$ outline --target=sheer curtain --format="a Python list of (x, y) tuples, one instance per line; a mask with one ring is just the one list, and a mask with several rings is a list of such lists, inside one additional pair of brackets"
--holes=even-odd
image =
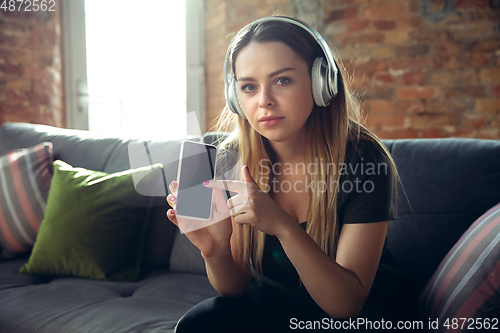
[(85, 12), (87, 59), (87, 75), (89, 99), (89, 130), (115, 136), (158, 139), (180, 138), (186, 135), (186, 24), (185, 1), (150, 0), (146, 1), (116, 0), (85, 0)]

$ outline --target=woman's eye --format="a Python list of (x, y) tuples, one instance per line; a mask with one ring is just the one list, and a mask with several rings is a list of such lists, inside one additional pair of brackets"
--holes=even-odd
[(281, 77), (283, 78), (278, 78), (276, 82), (281, 85), (287, 84), (288, 83), (291, 81), (290, 79), (286, 77)]
[(254, 90), (255, 88), (251, 85), (245, 85), (241, 87), (241, 90), (244, 92), (250, 92)]

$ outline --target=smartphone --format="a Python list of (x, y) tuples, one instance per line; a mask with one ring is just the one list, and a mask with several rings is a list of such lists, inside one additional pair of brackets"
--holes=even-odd
[(211, 216), (212, 189), (204, 186), (203, 181), (214, 180), (217, 149), (215, 146), (197, 142), (187, 141), (183, 141), (181, 147), (177, 179), (178, 185), (177, 196), (177, 202), (174, 207), (177, 216), (186, 217), (193, 219), (204, 220), (209, 220)]

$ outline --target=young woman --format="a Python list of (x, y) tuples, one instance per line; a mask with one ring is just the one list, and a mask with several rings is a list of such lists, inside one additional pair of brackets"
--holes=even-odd
[[(360, 109), (347, 83), (345, 70), (337, 56), (333, 57), (327, 44), (315, 30), (304, 22), (290, 18), (275, 16), (258, 20), (241, 29), (230, 44), (225, 62), (226, 106), (218, 120), (217, 130), (232, 133), (219, 147), (237, 151), (243, 166), (240, 181), (211, 181), (204, 185), (212, 188), (214, 199), (212, 221), (201, 226), (197, 221), (177, 217), (172, 209), (167, 212), (168, 218), (181, 229), (202, 254), (210, 282), (221, 296), (204, 301), (187, 312), (178, 323), (175, 332), (281, 332), (303, 328), (326, 328), (334, 322), (329, 319), (345, 319), (367, 314), (364, 307), (380, 264), (389, 220), (395, 219), (392, 199), (396, 176), (394, 162), (380, 140), (360, 123)], [(172, 182), (167, 200), (173, 206), (176, 202), (176, 183)], [(226, 201), (222, 190), (228, 190), (236, 194)]]

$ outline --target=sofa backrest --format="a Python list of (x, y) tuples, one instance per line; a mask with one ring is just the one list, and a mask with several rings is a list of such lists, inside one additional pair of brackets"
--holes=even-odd
[[(111, 138), (94, 134), (87, 131), (63, 129), (50, 126), (39, 125), (24, 123), (4, 123), (0, 129), (0, 155), (10, 150), (29, 147), (42, 142), (53, 142), (54, 159), (60, 159), (75, 167), (79, 167), (111, 173), (127, 170), (131, 168), (128, 151), (130, 145), (139, 146), (146, 142), (151, 153), (153, 163), (162, 163), (164, 167), (165, 180), (167, 185), (177, 177), (178, 161), (179, 157), (181, 140), (162, 141), (146, 141), (116, 138)], [(153, 219), (148, 239), (147, 260), (151, 265), (165, 265), (169, 263), (172, 245), (177, 229), (166, 217), (165, 213), (169, 208), (164, 197), (157, 200), (157, 204), (152, 211)], [(133, 159), (133, 168), (149, 165), (149, 159)], [(184, 139), (199, 141), (200, 137), (188, 136)]]
[(500, 140), (491, 140), (452, 138), (443, 139), (421, 139), (387, 140), (383, 141), (393, 156), (401, 178), (397, 195), (397, 207), (398, 219), (390, 223), (387, 238), (389, 251), (394, 257), (400, 271), (408, 281), (413, 284), (417, 293), (425, 285), (448, 252), (472, 223), (489, 209), (500, 202)]

